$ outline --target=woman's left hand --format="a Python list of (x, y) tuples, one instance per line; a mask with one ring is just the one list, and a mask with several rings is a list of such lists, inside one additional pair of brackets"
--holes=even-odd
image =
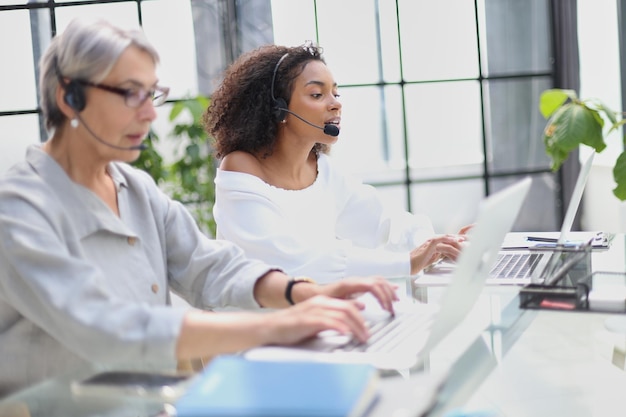
[(393, 314), (393, 302), (399, 299), (396, 292), (398, 286), (391, 283), (383, 277), (376, 276), (370, 277), (351, 277), (335, 282), (319, 286), (319, 293), (331, 297), (343, 299), (351, 299), (368, 292), (372, 294), (379, 302), (383, 308)]
[(459, 230), (458, 235), (464, 236), (468, 234), (470, 230), (474, 227), (475, 224), (470, 224), (463, 227)]

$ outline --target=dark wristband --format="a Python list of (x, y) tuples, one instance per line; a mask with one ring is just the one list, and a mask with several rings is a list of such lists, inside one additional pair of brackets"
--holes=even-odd
[(307, 277), (298, 277), (294, 278), (291, 278), (288, 282), (285, 291), (285, 297), (288, 302), (290, 305), (294, 305), (295, 303), (292, 298), (292, 292), (293, 286), (299, 283), (305, 282), (310, 283), (314, 283), (316, 282), (312, 279)]

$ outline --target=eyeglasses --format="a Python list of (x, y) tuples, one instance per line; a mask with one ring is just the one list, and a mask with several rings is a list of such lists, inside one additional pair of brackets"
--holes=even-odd
[(81, 80), (77, 80), (77, 82), (83, 85), (92, 87), (107, 91), (124, 97), (125, 103), (128, 107), (136, 108), (142, 105), (147, 99), (151, 99), (154, 106), (159, 106), (165, 102), (169, 93), (169, 88), (157, 86), (149, 90), (147, 90), (140, 88), (135, 88), (125, 89)]

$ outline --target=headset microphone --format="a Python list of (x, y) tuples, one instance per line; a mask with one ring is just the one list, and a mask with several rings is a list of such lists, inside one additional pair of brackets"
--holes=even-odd
[(147, 145), (143, 143), (139, 145), (127, 147), (118, 146), (107, 142), (102, 139), (92, 131), (89, 127), (83, 120), (77, 112), (74, 114), (83, 125), (90, 135), (99, 142), (109, 147), (114, 149), (130, 151), (137, 150), (144, 150), (149, 149)]
[(335, 137), (339, 135), (340, 130), (337, 126), (332, 124), (328, 124), (324, 125), (324, 127), (316, 125), (308, 121), (297, 114), (285, 108), (276, 108), (279, 110), (290, 114), (294, 116), (305, 123), (309, 125), (322, 130), (327, 135)]
[(271, 88), (271, 96), (274, 104), (273, 113), (276, 121), (280, 122), (285, 119), (285, 115), (287, 112), (307, 124), (322, 130), (327, 135), (335, 137), (339, 135), (340, 131), (336, 125), (331, 124), (327, 124), (323, 126), (316, 125), (308, 121), (297, 114), (287, 109), (287, 102), (282, 98), (276, 98), (274, 94), (274, 88), (277, 72), (279, 67), (282, 62), (289, 54), (285, 53), (278, 61), (274, 69), (273, 74)]

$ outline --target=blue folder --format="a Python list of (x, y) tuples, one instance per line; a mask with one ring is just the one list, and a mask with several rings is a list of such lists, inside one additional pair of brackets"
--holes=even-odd
[(379, 378), (378, 370), (367, 364), (278, 361), (258, 361), (248, 360), (240, 356), (221, 356), (214, 359), (190, 384), (189, 388), (175, 403), (177, 417), (206, 417), (213, 416), (228, 417), (232, 416), (245, 417), (292, 417), (296, 416), (317, 417), (361, 417), (365, 415), (376, 400)]

